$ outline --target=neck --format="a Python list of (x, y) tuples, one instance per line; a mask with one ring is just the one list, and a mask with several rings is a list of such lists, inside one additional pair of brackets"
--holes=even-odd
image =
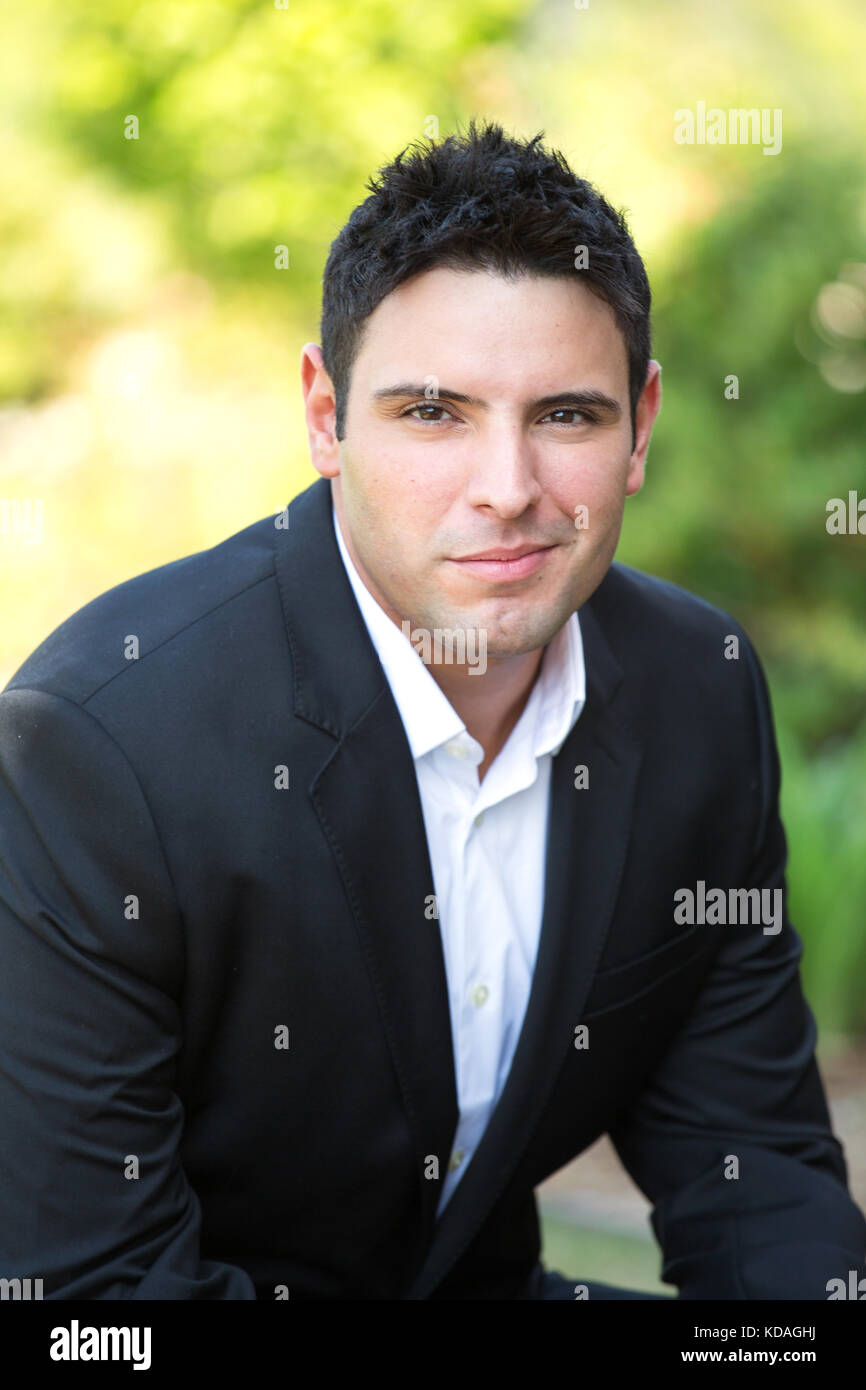
[(483, 778), (492, 763), (505, 744), (523, 711), (539, 672), (544, 648), (513, 657), (489, 660), (484, 675), (471, 675), (467, 666), (431, 664), (426, 668), (466, 726), (467, 730), (484, 750), (484, 758), (478, 769), (479, 781)]

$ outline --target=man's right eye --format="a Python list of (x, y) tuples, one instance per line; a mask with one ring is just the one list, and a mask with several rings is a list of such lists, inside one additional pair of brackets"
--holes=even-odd
[[(455, 419), (455, 417), (445, 410), (445, 407), (428, 400), (418, 402), (402, 411), (398, 418), (407, 418), (414, 415), (415, 411), (423, 411), (444, 412), (448, 419)], [(439, 424), (441, 420), (428, 418), (422, 420), (420, 416), (415, 415), (414, 418), (418, 419), (420, 423), (434, 425)]]

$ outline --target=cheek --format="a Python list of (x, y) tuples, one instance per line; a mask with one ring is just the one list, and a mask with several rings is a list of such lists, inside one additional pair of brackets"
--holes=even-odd
[(363, 483), (369, 512), (377, 518), (377, 527), (382, 532), (389, 532), (402, 549), (414, 551), (416, 557), (424, 554), (437, 530), (445, 523), (460, 493), (460, 480), (440, 466), (430, 452), (422, 459), (413, 458), (409, 449), (399, 457), (380, 458)]
[(357, 530), (363, 537), (371, 572), (391, 581), (409, 577), (427, 551), (429, 533), (435, 524), (436, 513), (411, 470), (399, 467), (392, 461), (378, 458), (374, 467), (362, 470), (354, 500)]
[(566, 471), (559, 477), (554, 495), (561, 510), (573, 518), (576, 530), (586, 530), (590, 536), (601, 536), (619, 523), (625, 497), (627, 462), (618, 457), (594, 460), (586, 460), (571, 474)]

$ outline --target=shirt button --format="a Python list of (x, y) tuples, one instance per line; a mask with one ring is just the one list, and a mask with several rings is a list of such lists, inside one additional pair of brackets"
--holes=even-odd
[(454, 1171), (458, 1168), (464, 1157), (464, 1151), (458, 1149), (453, 1152), (449, 1161), (449, 1170)]
[(471, 995), (473, 1003), (477, 1006), (482, 1005), (487, 999), (489, 995), (489, 990), (485, 985), (481, 984), (474, 988)]
[(465, 759), (468, 755), (468, 750), (459, 742), (453, 741), (445, 745), (446, 750), (452, 758), (461, 759)]
[(477, 815), (476, 815), (473, 822), (476, 827), (480, 826), (483, 820), (484, 816), (484, 812), (481, 812)]

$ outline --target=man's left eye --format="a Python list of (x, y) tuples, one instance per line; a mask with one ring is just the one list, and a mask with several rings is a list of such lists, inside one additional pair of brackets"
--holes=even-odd
[(566, 424), (575, 423), (591, 423), (593, 417), (585, 412), (572, 407), (561, 407), (549, 412), (547, 416), (543, 417), (543, 420), (551, 419), (554, 416), (571, 415), (579, 418), (573, 422), (560, 420), (554, 422)]

